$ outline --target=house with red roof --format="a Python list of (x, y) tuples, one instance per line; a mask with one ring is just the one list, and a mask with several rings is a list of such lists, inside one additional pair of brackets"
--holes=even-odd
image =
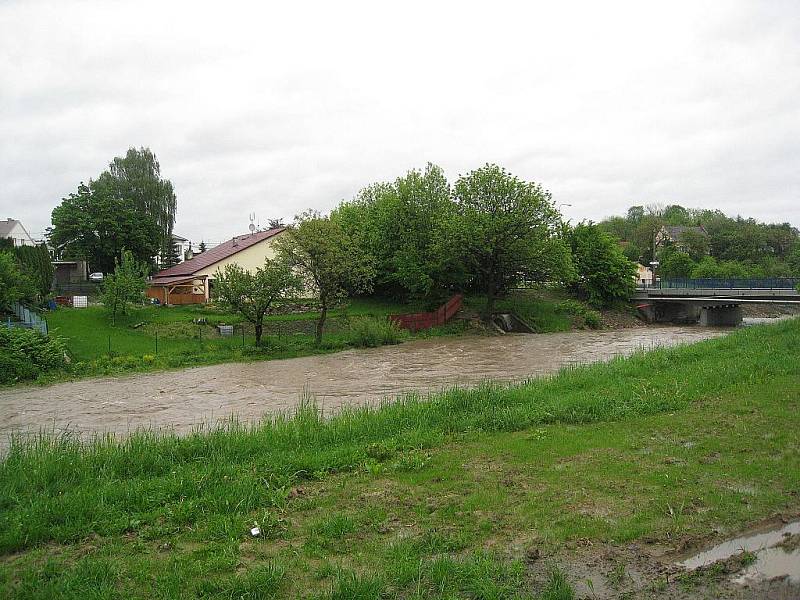
[(246, 270), (251, 271), (263, 266), (266, 259), (275, 257), (274, 242), (287, 228), (277, 227), (263, 231), (256, 231), (233, 238), (170, 268), (160, 271), (150, 280), (147, 292), (148, 297), (156, 299), (163, 304), (195, 304), (208, 302), (212, 296), (213, 282), (217, 272), (223, 270), (227, 264), (236, 264)]

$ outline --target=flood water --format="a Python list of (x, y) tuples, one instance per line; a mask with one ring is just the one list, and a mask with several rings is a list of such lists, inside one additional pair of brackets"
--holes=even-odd
[(167, 372), (78, 381), (47, 386), (0, 390), (0, 449), (8, 444), (10, 433), (73, 430), (81, 433), (108, 432), (125, 433), (140, 427), (169, 427), (181, 432), (234, 415), (244, 421), (256, 421), (265, 414), (290, 410), (296, 406), (304, 389), (309, 390), (326, 413), (343, 406), (374, 403), (409, 391), (428, 392), (452, 386), (470, 386), (485, 380), (520, 380), (552, 372), (566, 365), (600, 361), (651, 347), (693, 342), (728, 333), (722, 328), (659, 326), (605, 331), (584, 331), (548, 334), (515, 334), (493, 337), (472, 336), (414, 341), (396, 346), (293, 359), (247, 363), (232, 363)]
[(678, 563), (684, 567), (691, 570), (706, 566), (745, 552), (755, 553), (755, 560), (733, 579), (734, 583), (744, 585), (752, 581), (785, 578), (789, 583), (800, 584), (800, 549), (796, 546), (787, 548), (783, 544), (794, 535), (800, 535), (800, 521), (795, 521), (782, 526), (728, 540)]

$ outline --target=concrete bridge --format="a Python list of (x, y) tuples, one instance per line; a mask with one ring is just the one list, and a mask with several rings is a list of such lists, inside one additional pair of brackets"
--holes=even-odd
[(735, 326), (742, 322), (742, 304), (800, 304), (800, 293), (797, 288), (800, 283), (800, 278), (774, 278), (770, 279), (698, 279), (664, 280), (651, 285), (639, 286), (632, 299), (644, 317), (649, 322), (697, 323), (710, 326)]

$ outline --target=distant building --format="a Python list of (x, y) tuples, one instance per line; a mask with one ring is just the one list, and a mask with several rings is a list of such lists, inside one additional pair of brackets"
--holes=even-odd
[(272, 246), (276, 238), (287, 229), (283, 226), (271, 229), (238, 236), (196, 255), (175, 266), (159, 271), (151, 280), (146, 296), (156, 299), (163, 304), (195, 304), (209, 302), (216, 272), (229, 264), (236, 264), (249, 272), (263, 266), (266, 258), (274, 258), (275, 252)]
[(20, 221), (8, 217), (5, 221), (0, 221), (0, 238), (11, 239), (15, 247), (24, 246), (35, 246), (36, 244)]
[(179, 235), (173, 234), (172, 237), (173, 244), (179, 257), (179, 262), (183, 262), (192, 257), (192, 253), (191, 242), (187, 239)]
[(686, 234), (708, 237), (708, 234), (702, 226), (664, 226), (656, 233), (655, 240), (655, 247), (657, 248), (666, 246), (672, 244), (680, 251), (685, 251), (686, 249), (683, 244), (682, 240)]
[[(172, 236), (172, 244), (175, 252), (178, 258), (178, 263), (181, 263), (193, 256), (193, 252), (191, 246), (191, 242), (187, 239), (174, 233)], [(157, 267), (161, 267), (163, 263), (161, 253), (160, 253), (155, 256), (155, 263)]]
[(653, 272), (651, 268), (641, 264), (642, 263), (637, 263), (637, 268), (636, 279), (637, 285), (652, 285), (653, 281)]
[(82, 260), (54, 260), (52, 262), (54, 269), (54, 286), (58, 288), (60, 286), (86, 282), (88, 279), (88, 266), (86, 261)]

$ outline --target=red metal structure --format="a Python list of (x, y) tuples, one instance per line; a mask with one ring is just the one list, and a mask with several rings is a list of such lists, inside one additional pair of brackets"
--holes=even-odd
[(396, 323), (401, 327), (410, 331), (415, 332), (422, 329), (426, 329), (447, 323), (462, 307), (463, 295), (457, 294), (452, 297), (443, 305), (433, 312), (416, 313), (400, 315), (390, 315), (389, 319)]

